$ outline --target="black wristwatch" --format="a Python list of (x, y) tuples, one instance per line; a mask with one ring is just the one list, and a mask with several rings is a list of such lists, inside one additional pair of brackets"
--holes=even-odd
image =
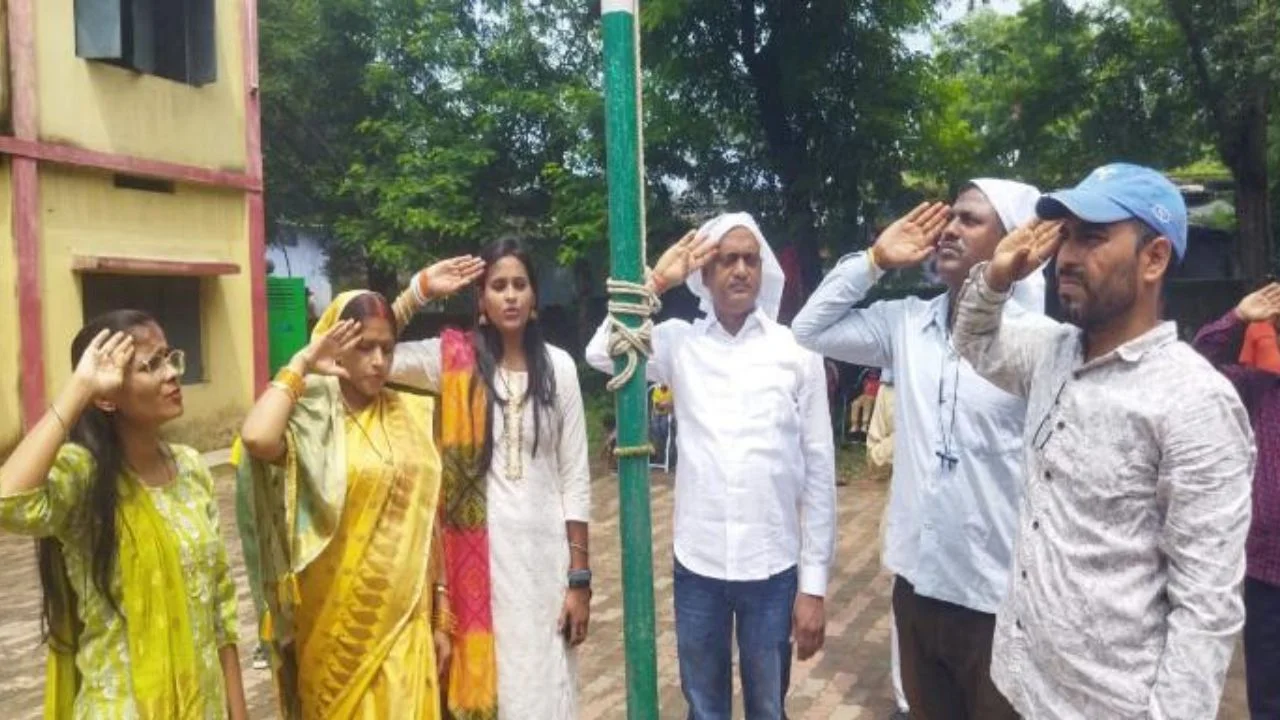
[(573, 589), (591, 589), (592, 573), (590, 569), (571, 569), (568, 573), (568, 588)]

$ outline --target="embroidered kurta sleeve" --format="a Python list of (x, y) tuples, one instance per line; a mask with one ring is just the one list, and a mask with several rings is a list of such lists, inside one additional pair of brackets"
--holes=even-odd
[(403, 342), (397, 344), (389, 378), (391, 382), (432, 393), (440, 393), (440, 381), (442, 369), (441, 342), (438, 338), (419, 341)]
[(216, 490), (212, 475), (198, 454), (191, 451), (193, 466), (198, 482), (207, 489), (206, 513), (212, 530), (216, 547), (213, 562), (214, 611), (213, 616), (215, 641), (218, 648), (237, 644), (239, 640), (237, 592), (222, 533)]
[(91, 482), (94, 471), (94, 460), (86, 448), (74, 444), (64, 444), (59, 451), (45, 483), (33, 489), (17, 494), (0, 498), (0, 528), (13, 533), (35, 537), (66, 537), (73, 513), (82, 500)]
[(799, 592), (824, 598), (827, 589), (829, 569), (834, 555), (836, 512), (834, 447), (822, 357), (807, 352), (808, 357), (799, 397), (801, 414), (803, 453), (805, 465), (804, 486), (801, 497), (801, 554), (799, 566)]
[(959, 353), (971, 363), (976, 371), (994, 385), (1010, 393), (1024, 398), (1028, 396), (1033, 372), (1059, 332), (1055, 322), (1039, 315), (1025, 314), (1014, 322), (1004, 322), (1004, 306), (1012, 293), (998, 293), (987, 286), (984, 273), (986, 262), (976, 266), (961, 293), (954, 326), (953, 340)]
[(892, 329), (902, 303), (880, 302), (863, 309), (853, 309), (854, 305), (862, 301), (883, 274), (871, 265), (866, 253), (857, 253), (842, 260), (823, 280), (790, 325), (798, 344), (824, 356), (860, 365), (879, 367), (893, 367)]
[(1253, 437), (1245, 411), (1230, 397), (1232, 390), (1223, 383), (1220, 390), (1205, 388), (1188, 394), (1168, 419), (1156, 490), (1168, 500), (1158, 546), (1168, 561), (1167, 597), (1170, 604), (1167, 633), (1150, 702), (1150, 717), (1160, 719), (1214, 717), (1234, 645), (1245, 616), (1240, 589), (1245, 570), (1245, 542), (1251, 516), (1251, 487), (1255, 458)]
[(590, 477), (588, 447), (583, 402), (576, 368), (571, 358), (566, 354), (557, 351), (551, 356), (556, 370), (557, 409), (561, 424), (558, 435), (557, 463), (562, 489), (562, 502), (566, 521), (590, 522)]

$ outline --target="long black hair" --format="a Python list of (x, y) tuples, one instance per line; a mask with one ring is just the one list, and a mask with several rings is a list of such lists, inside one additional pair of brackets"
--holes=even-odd
[[(495, 407), (506, 404), (495, 392), (495, 375), (502, 359), (504, 348), (499, 332), (493, 325), (480, 322), (481, 302), (490, 271), (499, 260), (508, 257), (515, 258), (524, 266), (534, 298), (534, 309), (537, 305), (538, 291), (537, 273), (531, 256), (524, 244), (516, 239), (509, 238), (493, 241), (482, 248), (478, 256), (484, 261), (486, 270), (478, 282), (477, 323), (476, 330), (472, 335), (478, 369), (488, 393), (488, 409), (485, 420), (484, 444), (480, 458), (480, 469), (487, 472), (493, 460), (493, 420)], [(538, 454), (542, 415), (555, 406), (556, 386), (554, 371), (547, 350), (542, 328), (535, 313), (531, 313), (523, 334), (522, 343), (526, 356), (528, 379), (528, 395), (533, 401), (534, 436), (532, 450), (533, 455)], [(478, 390), (478, 386), (472, 385), (473, 392)]]
[[(84, 411), (71, 429), (70, 440), (88, 450), (94, 460), (94, 476), (85, 501), (72, 512), (82, 512), (88, 529), (87, 548), (90, 555), (90, 574), (93, 585), (106, 600), (112, 612), (121, 616), (120, 607), (111, 590), (111, 582), (118, 552), (116, 514), (119, 498), (118, 478), (124, 467), (123, 447), (111, 415), (91, 403)], [(64, 596), (58, 573), (66, 573), (57, 541), (51, 537), (36, 540), (36, 554), (43, 593), (42, 616), (42, 632), (44, 640), (58, 647), (70, 647), (73, 638), (54, 637), (54, 619), (62, 616), (74, 603), (74, 596)], [(140, 326), (158, 323), (150, 314), (134, 310), (117, 310), (96, 318), (82, 328), (72, 341), (71, 361), (74, 368), (94, 338), (102, 331), (128, 332)]]

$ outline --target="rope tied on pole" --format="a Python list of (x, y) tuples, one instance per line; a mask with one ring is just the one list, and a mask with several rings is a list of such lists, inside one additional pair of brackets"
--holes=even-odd
[[(608, 381), (606, 387), (611, 392), (616, 392), (632, 379), (638, 367), (640, 356), (651, 357), (652, 349), (653, 315), (660, 311), (661, 303), (656, 294), (644, 284), (608, 278), (605, 285), (610, 298), (608, 305), (609, 336), (607, 346), (608, 355), (615, 358), (625, 357), (626, 365)], [(613, 454), (617, 457), (649, 457), (656, 451), (651, 443), (637, 446), (616, 447)], [(622, 322), (618, 316), (628, 316), (640, 319), (638, 326), (633, 328)], [(638, 296), (640, 300), (625, 299), (621, 296), (634, 297)]]
[[(656, 294), (644, 284), (608, 278), (605, 285), (610, 298), (608, 303), (609, 335), (607, 349), (611, 357), (626, 357), (626, 366), (609, 380), (606, 386), (610, 392), (616, 392), (632, 378), (638, 366), (640, 356), (651, 357), (652, 349), (653, 315), (660, 311), (661, 303)], [(640, 319), (639, 327), (631, 328), (618, 319), (619, 314)], [(622, 296), (640, 296), (640, 302), (622, 298)]]

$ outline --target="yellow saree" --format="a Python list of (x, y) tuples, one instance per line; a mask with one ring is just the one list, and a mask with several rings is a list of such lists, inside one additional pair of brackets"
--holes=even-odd
[(348, 414), (336, 379), (311, 377), (290, 419), (283, 467), (245, 460), (241, 465), (238, 501), (249, 573), (265, 606), (261, 634), (271, 647), (281, 715), (286, 718), (395, 718), (435, 720), (441, 716), (432, 626), (433, 583), (440, 570), (435, 523), (442, 465), (433, 438), (433, 405), (431, 399), (385, 390), (366, 410)]

